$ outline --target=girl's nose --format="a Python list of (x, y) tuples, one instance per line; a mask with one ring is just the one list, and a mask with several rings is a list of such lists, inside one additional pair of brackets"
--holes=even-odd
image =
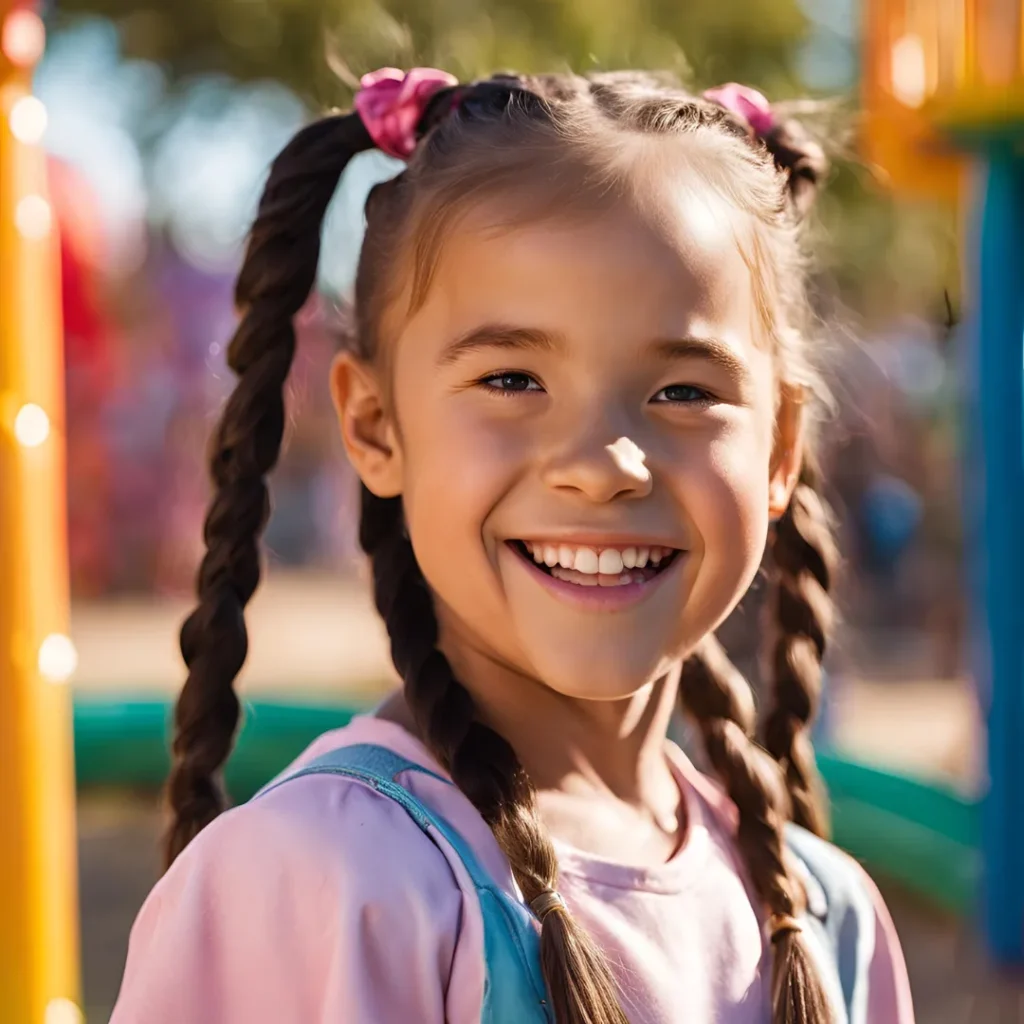
[(575, 492), (593, 502), (602, 503), (621, 498), (641, 498), (651, 494), (652, 474), (645, 464), (645, 452), (628, 437), (623, 436), (612, 443), (603, 445), (592, 438), (583, 438), (570, 449), (564, 449), (548, 460), (541, 475), (546, 485), (557, 490)]

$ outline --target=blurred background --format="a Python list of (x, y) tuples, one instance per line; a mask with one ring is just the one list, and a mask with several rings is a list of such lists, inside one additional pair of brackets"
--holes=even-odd
[[(841, 586), (847, 630), (834, 669), (841, 677), (887, 670), (903, 678), (958, 680), (962, 676), (964, 601), (961, 571), (956, 370), (948, 322), (958, 304), (956, 213), (951, 205), (890, 195), (855, 150), (861, 10), (854, 0), (800, 2), (695, 0), (686, 4), (518, 2), (389, 3), (262, 0), (184, 0), (174, 8), (128, 0), (62, 0), (52, 12), (52, 37), (36, 78), (36, 93), (50, 111), (46, 138), (65, 241), (70, 559), (77, 622), (113, 607), (137, 608), (187, 595), (201, 548), (201, 520), (207, 495), (203, 452), (210, 425), (232, 382), (222, 351), (232, 329), (231, 280), (270, 158), (306, 117), (350, 99), (344, 79), (381, 64), (431, 63), (467, 77), (502, 68), (668, 67), (700, 86), (729, 78), (755, 84), (773, 97), (820, 99), (804, 118), (832, 147), (837, 170), (822, 197), (815, 227), (815, 290), (824, 325), (823, 352), (839, 405), (828, 431), (828, 473), (849, 559)], [(275, 512), (266, 538), (275, 575), (338, 587), (355, 572), (351, 474), (339, 451), (324, 375), (334, 347), (335, 305), (347, 292), (361, 237), (361, 203), (370, 184), (395, 169), (377, 154), (356, 160), (328, 221), (320, 297), (304, 314), (287, 449), (274, 480)], [(967, 737), (919, 767), (969, 781), (973, 757)], [(82, 636), (78, 685), (104, 685), (113, 670)], [(118, 674), (157, 673), (152, 649), (137, 670), (119, 657)], [(294, 665), (287, 687), (303, 685), (301, 664)], [(878, 754), (916, 759), (918, 752), (893, 748)], [(175, 658), (167, 683), (181, 675)]]
[[(223, 353), (233, 327), (232, 280), (270, 159), (305, 119), (350, 101), (355, 77), (380, 65), (429, 64), (468, 78), (500, 70), (667, 68), (697, 87), (739, 80), (793, 106), (830, 149), (836, 169), (815, 214), (813, 291), (822, 320), (822, 355), (838, 404), (827, 430), (825, 467), (846, 559), (837, 590), (844, 621), (828, 661), (827, 705), (819, 731), (833, 792), (850, 800), (836, 823), (855, 853), (870, 849), (901, 929), (923, 1022), (1024, 1021), (1024, 987), (987, 969), (971, 918), (977, 874), (977, 803), (986, 786), (984, 740), (974, 676), (963, 524), (963, 347), (957, 344), (966, 169), (958, 205), (931, 188), (891, 190), (887, 171), (865, 155), (862, 103), (866, 12), (860, 0), (385, 0), (59, 0), (42, 8), (49, 39), (33, 85), (48, 114), (44, 138), (51, 198), (60, 233), (65, 341), (71, 635), (79, 657), (74, 679), (84, 1000), (88, 1021), (105, 1021), (115, 998), (131, 919), (156, 874), (159, 815), (153, 785), (165, 766), (162, 742), (167, 703), (183, 679), (176, 632), (188, 609), (207, 495), (204, 453), (208, 432), (233, 381)], [(302, 734), (385, 691), (391, 677), (385, 640), (367, 599), (354, 543), (355, 482), (340, 449), (325, 380), (360, 243), (365, 192), (397, 166), (377, 153), (355, 160), (327, 218), (319, 295), (301, 315), (286, 448), (272, 483), (274, 510), (266, 538), (270, 570), (252, 608), (250, 657), (240, 684), (249, 701), (253, 778)], [(758, 680), (761, 588), (757, 585), (723, 634), (738, 661)], [(956, 826), (917, 821), (905, 836), (898, 820), (931, 799)], [(885, 787), (893, 778), (903, 794), (871, 817), (862, 786)], [(887, 838), (899, 834), (918, 852), (901, 866)], [(913, 53), (895, 84), (913, 93)]]

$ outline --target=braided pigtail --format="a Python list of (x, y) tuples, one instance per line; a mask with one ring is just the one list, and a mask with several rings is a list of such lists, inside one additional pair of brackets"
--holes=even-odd
[(750, 687), (714, 638), (709, 636), (684, 666), (681, 691), (682, 705), (700, 727), (709, 760), (738, 810), (737, 844), (754, 887), (767, 910), (772, 953), (771, 1007), (773, 1024), (832, 1024), (833, 1014), (825, 988), (797, 919), (805, 904), (805, 894), (787, 867), (784, 834), (789, 807), (778, 765), (752, 740), (756, 716)]
[(808, 213), (829, 170), (829, 162), (824, 150), (797, 120), (786, 119), (776, 123), (761, 138), (778, 168), (786, 173), (788, 191), (792, 205), (797, 215), (801, 217)]
[(477, 719), (471, 694), (456, 678), (447, 659), (437, 646), (438, 628), (431, 595), (406, 532), (400, 498), (378, 498), (363, 487), (359, 542), (371, 560), (375, 601), (389, 632), (393, 660), (404, 681), (405, 698), (425, 741), (490, 827), (509, 862), (524, 899), (541, 921), (541, 964), (557, 1024), (627, 1024), (609, 971), (597, 947), (573, 919), (557, 892), (558, 868), (554, 847), (539, 818), (534, 789), (509, 742)]
[(374, 146), (359, 118), (351, 115), (323, 119), (300, 131), (276, 158), (263, 193), (236, 288), (236, 302), (242, 317), (228, 348), (227, 363), (239, 378), (213, 435), (209, 465), (215, 493), (203, 527), (206, 550), (197, 579), (198, 604), (182, 626), (179, 645), (189, 671), (174, 712), (173, 765), (166, 789), (172, 817), (165, 841), (165, 859), (168, 866), (196, 834), (225, 808), (226, 799), (219, 773), (230, 752), (241, 709), (232, 685), (247, 655), (247, 636), (243, 612), (260, 578), (258, 542), (270, 512), (265, 478), (279, 457), (285, 419), (283, 389), (296, 347), (292, 318), (305, 303), (315, 281), (323, 216), (349, 158)]
[(815, 474), (805, 465), (787, 510), (775, 527), (772, 551), (776, 577), (778, 635), (773, 656), (773, 702), (765, 721), (765, 746), (783, 767), (795, 822), (823, 837), (829, 833), (829, 823), (823, 786), (816, 767), (808, 730), (819, 705), (822, 683), (822, 661), (835, 612), (829, 591), (837, 554), (828, 511), (815, 487)]
[[(777, 615), (781, 633), (774, 649), (774, 705), (766, 720), (766, 747), (783, 767), (791, 800), (793, 820), (822, 837), (830, 831), (823, 791), (815, 766), (808, 730), (816, 712), (821, 690), (821, 662), (834, 611), (827, 591), (836, 554), (827, 512), (816, 490), (816, 472), (806, 459), (798, 484), (785, 514), (775, 528), (772, 546), (777, 572)], [(761, 93), (734, 83), (707, 91), (703, 96), (727, 111), (731, 120), (769, 153), (776, 168), (784, 174), (789, 209), (797, 220), (807, 213), (829, 168), (824, 150), (795, 119), (780, 118)], [(817, 379), (798, 349), (791, 337), (783, 356), (799, 365), (799, 376)], [(807, 320), (806, 296), (801, 288), (790, 293), (790, 305), (802, 310)]]
[(829, 169), (829, 161), (822, 147), (798, 121), (788, 117), (780, 118), (763, 94), (747, 86), (730, 83), (703, 92), (703, 99), (727, 111), (733, 127), (767, 150), (777, 168), (785, 174), (788, 197), (791, 207), (798, 218), (806, 214), (814, 203), (821, 184)]

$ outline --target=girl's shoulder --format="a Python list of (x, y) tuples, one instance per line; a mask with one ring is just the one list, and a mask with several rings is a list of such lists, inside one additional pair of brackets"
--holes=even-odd
[[(786, 831), (786, 847), (805, 885), (808, 900), (807, 921), (819, 946), (819, 954), (838, 969), (838, 982), (850, 1021), (890, 1021), (894, 1024), (913, 1024), (914, 1019), (909, 982), (902, 952), (893, 922), (877, 886), (859, 862), (835, 845), (791, 824)], [(673, 745), (669, 753), (681, 776), (700, 798), (705, 811), (717, 825), (718, 834), (731, 842), (737, 825), (737, 810), (721, 785), (697, 770), (682, 751)]]
[[(355, 716), (347, 726), (322, 734), (290, 765), (265, 787), (264, 791), (240, 809), (254, 818), (281, 816), (298, 818), (314, 831), (324, 828), (347, 831), (353, 828), (371, 845), (383, 841), (401, 842), (411, 834), (418, 840), (406, 845), (403, 856), (412, 859), (424, 857), (449, 863), (432, 840), (428, 839), (400, 803), (350, 776), (319, 772), (303, 776), (303, 769), (344, 748), (367, 746), (381, 748), (408, 764), (411, 770), (403, 771), (394, 779), (417, 800), (451, 824), (492, 879), (508, 892), (515, 892), (511, 870), (492, 833), (470, 800), (452, 783), (449, 776), (423, 744), (397, 723), (368, 715)], [(323, 839), (331, 849), (334, 838), (326, 834)], [(364, 812), (352, 814), (352, 806), (359, 804)]]
[[(481, 999), (482, 975), (475, 964), (457, 955), (460, 940), (476, 921), (447, 857), (397, 802), (351, 778), (317, 774), (292, 779), (221, 815), (196, 837), (149, 895), (133, 927), (123, 985), (112, 1023), (207, 1020), (210, 1006), (224, 1007), (217, 1024), (256, 1020), (371, 1019), (386, 1024), (424, 1018), (425, 1007), (437, 1007), (437, 1022), (472, 1018), (446, 1002), (449, 990), (468, 1003)], [(416, 741), (391, 734), (399, 727), (361, 719), (316, 741), (282, 777), (328, 750), (358, 742), (398, 744), (403, 755), (419, 761), (428, 755), (408, 746)], [(409, 772), (408, 788), (418, 787), (425, 802), (458, 803), (461, 793), (435, 777)]]
[[(398, 750), (399, 754), (438, 775), (443, 773), (417, 741), (395, 726), (359, 716), (348, 726), (321, 735), (293, 762), (252, 799), (225, 812), (199, 834), (181, 857), (186, 867), (213, 870), (248, 848), (250, 854), (240, 871), (265, 875), (265, 880), (279, 878), (295, 869), (302, 880), (322, 885), (329, 879), (359, 878), (362, 897), (379, 897), (403, 888), (420, 891), (415, 883), (422, 875), (439, 874), (454, 882), (444, 856), (398, 803), (352, 777), (320, 773), (304, 775), (300, 771), (328, 751), (369, 741)], [(460, 793), (431, 774), (402, 780), (428, 803), (445, 805)]]
[[(813, 907), (821, 907), (822, 903), (831, 893), (845, 901), (852, 900), (858, 891), (864, 890), (870, 896), (876, 892), (874, 885), (860, 864), (837, 846), (794, 825), (786, 827), (786, 844), (805, 880), (809, 880), (811, 887), (809, 898)], [(719, 781), (702, 773), (678, 746), (669, 743), (669, 756), (682, 780), (698, 797), (705, 812), (711, 818), (718, 833), (732, 839), (738, 824), (736, 807)]]

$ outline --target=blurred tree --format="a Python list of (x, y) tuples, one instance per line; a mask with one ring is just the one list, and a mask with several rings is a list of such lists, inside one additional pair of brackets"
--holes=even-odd
[(445, 67), (464, 77), (484, 75), (500, 67), (529, 71), (565, 68), (656, 67), (694, 73), (698, 81), (710, 84), (724, 78), (748, 81), (776, 91), (794, 89), (796, 54), (809, 29), (797, 0), (441, 0), (189, 0), (60, 0), (57, 6), (61, 18), (86, 13), (105, 15), (121, 26), (127, 55), (151, 59), (168, 67), (174, 77), (218, 71), (240, 79), (275, 78), (291, 88), (314, 107), (338, 101), (340, 89), (329, 64), (341, 61), (356, 74), (386, 64), (424, 63)]
[[(732, 79), (758, 86), (774, 99), (801, 94), (801, 55), (815, 28), (805, 16), (806, 0), (251, 0), (57, 0), (57, 18), (66, 21), (90, 14), (109, 17), (119, 28), (125, 56), (152, 60), (166, 69), (172, 86), (212, 72), (244, 82), (271, 78), (290, 88), (313, 110), (348, 104), (355, 79), (364, 71), (384, 65), (427, 64), (446, 68), (466, 79), (505, 69), (524, 71), (572, 69), (582, 71), (627, 67), (666, 69), (701, 87)], [(820, 279), (834, 316), (834, 299), (855, 307), (867, 320), (885, 319), (894, 309), (932, 311), (945, 289), (957, 290), (955, 227), (952, 213), (933, 206), (897, 203), (877, 187), (868, 169), (844, 157), (840, 144), (838, 170), (820, 206)], [(817, 126), (827, 143), (846, 133), (832, 117)], [(142, 133), (158, 139), (168, 127), (157, 117)], [(850, 124), (849, 111), (835, 111)]]

